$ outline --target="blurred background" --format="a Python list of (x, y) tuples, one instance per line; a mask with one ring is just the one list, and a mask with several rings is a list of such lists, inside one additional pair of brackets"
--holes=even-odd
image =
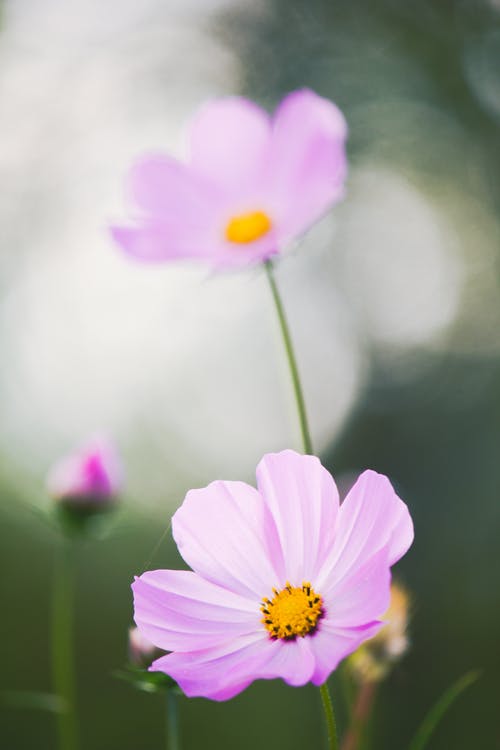
[[(390, 476), (414, 514), (417, 541), (397, 573), (413, 593), (412, 648), (379, 693), (374, 725), (374, 749), (404, 749), (424, 713), (448, 685), (472, 667), (483, 670), (481, 678), (450, 711), (429, 746), (432, 750), (500, 749), (498, 680), (500, 616), (499, 557), (500, 505), (500, 2), (496, 0), (381, 0), (375, 4), (364, 0), (5, 0), (0, 6), (0, 502), (1, 690), (50, 691), (47, 648), (53, 533), (40, 514), (48, 505), (43, 484), (50, 464), (98, 429), (114, 437), (124, 458), (128, 480), (124, 507), (110, 539), (88, 543), (78, 557), (77, 638), (83, 750), (152, 750), (162, 746), (163, 710), (159, 697), (139, 693), (112, 675), (124, 664), (131, 613), (130, 579), (142, 569), (187, 489), (217, 478), (253, 480), (256, 463), (265, 451), (300, 446), (290, 387), (269, 293), (260, 270), (218, 276), (193, 265), (139, 266), (123, 257), (108, 237), (107, 224), (123, 216), (123, 178), (130, 163), (143, 151), (163, 150), (183, 156), (185, 123), (208, 97), (241, 93), (272, 109), (286, 92), (305, 85), (334, 100), (345, 112), (350, 128), (347, 199), (280, 260), (277, 272), (294, 335), (317, 450), (328, 467), (341, 480), (369, 466)], [(186, 748), (317, 747), (324, 731), (316, 691), (260, 682), (226, 705), (183, 700), (180, 711)], [(0, 705), (0, 746), (6, 750), (56, 747), (52, 714)], [(155, 552), (150, 568), (181, 565), (169, 536)]]

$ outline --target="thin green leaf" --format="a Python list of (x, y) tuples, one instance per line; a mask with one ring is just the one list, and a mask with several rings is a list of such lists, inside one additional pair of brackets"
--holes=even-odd
[(182, 693), (176, 682), (167, 675), (161, 672), (151, 672), (129, 665), (124, 669), (113, 672), (113, 676), (129, 683), (141, 691), (152, 693), (165, 693), (165, 691), (173, 690), (181, 695)]
[(409, 750), (424, 750), (431, 736), (439, 723), (447, 711), (459, 696), (480, 677), (480, 671), (471, 671), (464, 675), (447, 689), (424, 718), (414, 737), (409, 746)]

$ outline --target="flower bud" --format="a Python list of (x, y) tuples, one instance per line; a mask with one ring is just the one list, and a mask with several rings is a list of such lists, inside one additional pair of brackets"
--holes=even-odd
[(407, 630), (409, 616), (410, 598), (406, 589), (397, 583), (392, 583), (391, 588), (391, 598), (389, 607), (383, 618), (386, 624), (381, 629), (376, 636), (366, 642), (354, 653), (350, 656), (347, 662), (349, 669), (358, 682), (378, 682), (385, 678), (394, 664), (401, 658), (407, 650), (409, 645)]
[(130, 664), (138, 668), (147, 669), (155, 659), (164, 654), (164, 651), (160, 650), (144, 637), (136, 626), (129, 628), (128, 648), (128, 652)]
[(47, 481), (48, 492), (57, 504), (57, 509), (64, 524), (76, 530), (90, 518), (115, 507), (122, 484), (122, 468), (118, 454), (113, 444), (102, 436), (91, 439), (73, 453), (62, 458), (51, 469)]

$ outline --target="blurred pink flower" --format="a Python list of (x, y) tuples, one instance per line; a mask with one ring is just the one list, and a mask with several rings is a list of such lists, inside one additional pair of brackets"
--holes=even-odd
[(264, 260), (282, 250), (289, 241), (302, 233), (342, 196), (347, 167), (345, 148), (347, 128), (343, 115), (333, 103), (306, 89), (290, 93), (281, 103), (272, 118), (257, 105), (243, 98), (224, 98), (208, 103), (193, 121), (189, 133), (189, 156), (186, 164), (165, 155), (159, 154), (142, 157), (132, 168), (128, 182), (129, 193), (134, 211), (133, 226), (112, 226), (112, 235), (125, 252), (139, 260), (155, 262), (186, 258), (204, 260), (215, 266), (238, 266)]
[(389, 608), (382, 618), (384, 625), (374, 638), (367, 641), (350, 657), (347, 663), (351, 673), (356, 680), (361, 683), (379, 682), (384, 679), (398, 660), (402, 658), (409, 646), (407, 631), (410, 606), (410, 599), (407, 590), (399, 584), (392, 582), (391, 587), (391, 596)]
[(91, 439), (73, 453), (60, 459), (52, 468), (47, 479), (47, 485), (49, 493), (53, 498), (64, 504), (69, 504), (77, 506), (104, 505), (115, 500), (121, 488), (123, 479), (121, 462), (115, 447), (110, 441), (100, 436)]
[(335, 482), (317, 458), (288, 451), (264, 456), (257, 469), (257, 490), (245, 483), (217, 481), (202, 489), (190, 491), (172, 521), (173, 534), (181, 554), (195, 572), (164, 570), (147, 572), (133, 582), (136, 623), (142, 635), (158, 647), (173, 652), (156, 660), (149, 669), (164, 672), (177, 681), (187, 696), (200, 696), (225, 701), (243, 690), (255, 679), (283, 678), (289, 685), (322, 684), (342, 659), (375, 634), (384, 623), (378, 618), (387, 610), (390, 596), (390, 568), (407, 550), (413, 539), (413, 527), (407, 507), (396, 495), (388, 479), (370, 470), (362, 474), (340, 507)]

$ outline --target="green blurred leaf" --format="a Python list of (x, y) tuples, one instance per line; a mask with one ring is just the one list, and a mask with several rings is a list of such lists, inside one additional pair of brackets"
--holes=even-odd
[(424, 718), (414, 737), (409, 746), (409, 750), (424, 750), (431, 736), (439, 723), (447, 711), (461, 694), (480, 677), (480, 671), (472, 671), (467, 673), (449, 687), (435, 704)]
[(181, 695), (182, 692), (175, 681), (167, 675), (161, 672), (151, 672), (132, 666), (127, 666), (126, 669), (117, 671), (113, 673), (116, 678), (126, 681), (141, 691), (152, 693), (164, 693), (169, 690), (173, 690)]

